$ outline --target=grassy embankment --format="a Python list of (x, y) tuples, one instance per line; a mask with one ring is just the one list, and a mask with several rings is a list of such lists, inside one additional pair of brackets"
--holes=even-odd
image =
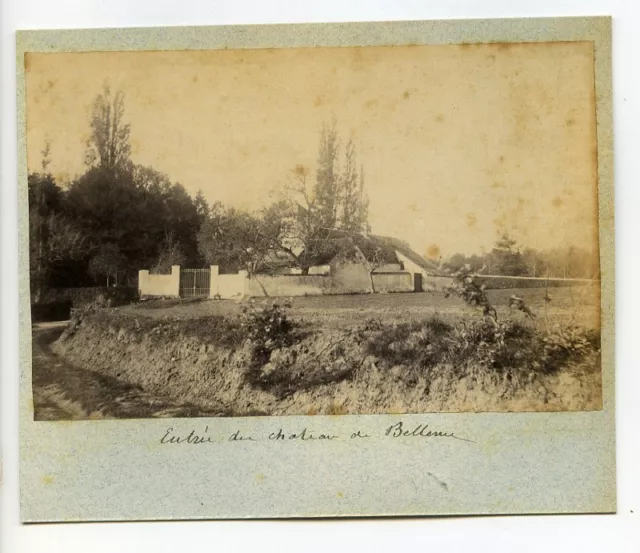
[(199, 406), (200, 414), (237, 416), (258, 415), (352, 414), (466, 411), (527, 411), (600, 409), (601, 397), (597, 295), (587, 288), (554, 290), (552, 302), (545, 302), (540, 290), (521, 291), (537, 316), (533, 320), (505, 306), (512, 291), (494, 291), (489, 294), (498, 311), (497, 325), (457, 301), (434, 294), (400, 294), (293, 299), (290, 310), (268, 308), (269, 302), (257, 301), (248, 313), (241, 314), (241, 305), (233, 302), (153, 302), (116, 310), (100, 310), (75, 319), (53, 349), (77, 367), (91, 367), (100, 374), (140, 388), (145, 393)]

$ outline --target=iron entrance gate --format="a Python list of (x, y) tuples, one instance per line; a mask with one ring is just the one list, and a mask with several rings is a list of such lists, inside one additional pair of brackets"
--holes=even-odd
[(211, 280), (210, 269), (181, 269), (180, 274), (180, 284), (179, 288), (180, 292), (180, 297), (184, 298), (205, 297), (209, 297)]

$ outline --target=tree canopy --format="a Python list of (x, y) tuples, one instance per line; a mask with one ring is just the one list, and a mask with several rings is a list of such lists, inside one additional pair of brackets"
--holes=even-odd
[(118, 91), (112, 96), (110, 86), (105, 82), (102, 92), (95, 98), (92, 108), (92, 113), (90, 123), (91, 133), (87, 141), (87, 149), (85, 155), (85, 163), (90, 167), (99, 167), (104, 169), (117, 170), (125, 167), (129, 161), (131, 150), (130, 141), (130, 125), (124, 122), (125, 111), (124, 96), (123, 91)]
[(496, 241), (492, 251), (485, 255), (466, 255), (458, 253), (453, 255), (446, 261), (445, 266), (454, 272), (467, 265), (473, 271), (491, 275), (563, 278), (581, 278), (590, 279), (599, 278), (599, 260), (597, 255), (584, 249), (570, 246), (545, 250), (538, 250), (534, 248), (518, 246), (517, 242), (508, 234), (501, 234)]

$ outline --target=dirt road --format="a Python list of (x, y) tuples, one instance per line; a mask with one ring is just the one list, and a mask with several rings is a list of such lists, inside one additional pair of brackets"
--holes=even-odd
[(178, 404), (169, 399), (150, 395), (139, 388), (89, 370), (80, 369), (69, 364), (51, 352), (50, 346), (60, 335), (66, 326), (66, 322), (60, 323), (41, 323), (33, 325), (32, 360), (34, 420), (76, 420), (122, 418), (151, 418), (209, 416), (220, 416), (222, 412), (210, 412), (192, 404)]

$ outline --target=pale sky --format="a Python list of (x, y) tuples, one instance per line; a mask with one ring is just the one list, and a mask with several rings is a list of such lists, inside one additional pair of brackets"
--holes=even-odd
[(390, 235), (408, 241), (421, 254), (489, 251), (499, 230), (508, 230), (521, 244), (541, 248), (571, 245), (593, 249), (597, 235), (596, 152), (593, 55), (592, 43), (549, 43), (545, 44), (386, 47), (59, 54), (29, 54), (27, 61), (27, 138), (29, 171), (39, 170), (44, 141), (51, 140), (51, 170), (62, 182), (82, 173), (91, 104), (105, 81), (126, 93), (126, 119), (131, 125), (132, 160), (163, 172), (194, 194), (200, 188), (210, 202), (218, 200), (237, 207), (256, 208), (267, 202), (270, 191), (283, 185), (298, 163), (315, 172), (319, 133), (322, 123), (335, 118), (342, 140), (354, 137), (370, 200), (370, 221), (374, 234)]

